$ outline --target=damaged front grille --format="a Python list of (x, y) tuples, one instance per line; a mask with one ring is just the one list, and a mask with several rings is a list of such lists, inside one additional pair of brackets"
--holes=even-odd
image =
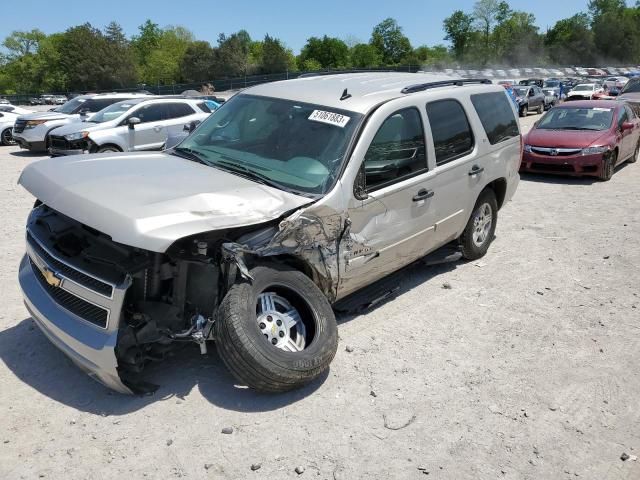
[(33, 271), (37, 279), (41, 285), (55, 302), (73, 314), (93, 324), (102, 328), (107, 328), (109, 317), (109, 311), (80, 298), (61, 288), (49, 284), (42, 273), (39, 267), (30, 259), (30, 263)]
[(27, 240), (31, 246), (36, 252), (46, 263), (54, 268), (68, 279), (77, 283), (106, 297), (110, 298), (113, 293), (113, 287), (106, 283), (67, 265), (54, 257), (45, 250), (29, 231), (27, 233)]

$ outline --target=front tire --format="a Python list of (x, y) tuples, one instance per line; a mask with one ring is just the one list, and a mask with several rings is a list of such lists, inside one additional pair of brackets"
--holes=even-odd
[(628, 163), (635, 163), (640, 155), (640, 140), (639, 140), (634, 151), (633, 156), (628, 159)]
[(14, 139), (13, 141), (12, 133), (12, 129), (11, 128), (7, 128), (1, 132), (0, 137), (0, 141), (2, 145), (7, 146), (15, 145), (17, 143)]
[(219, 355), (232, 374), (243, 384), (263, 392), (282, 392), (298, 388), (310, 382), (327, 370), (337, 351), (338, 339), (337, 326), (334, 314), (325, 296), (311, 280), (301, 272), (284, 265), (271, 264), (257, 266), (251, 270), (252, 281), (240, 281), (232, 286), (220, 305), (214, 327), (215, 341)]
[(524, 106), (520, 107), (519, 114), (520, 117), (526, 117), (528, 112), (528, 106), (526, 105), (522, 105)]
[(102, 147), (98, 148), (97, 153), (120, 153), (122, 152), (119, 148), (112, 145), (107, 145)]
[(489, 188), (483, 191), (476, 202), (475, 206), (463, 233), (460, 238), (460, 241), (463, 257), (468, 260), (474, 260), (484, 256), (493, 240), (497, 222), (497, 214), (498, 210), (496, 197), (494, 191)]
[(615, 151), (608, 155), (603, 159), (603, 164), (601, 173), (599, 177), (601, 181), (608, 181), (612, 178), (615, 168), (617, 157), (617, 152)]

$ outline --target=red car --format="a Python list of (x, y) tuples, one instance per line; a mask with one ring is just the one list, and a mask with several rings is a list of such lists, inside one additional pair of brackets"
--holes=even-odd
[(524, 149), (520, 172), (550, 173), (580, 176), (595, 176), (605, 181), (610, 179), (616, 166), (626, 161), (634, 163), (640, 154), (640, 120), (626, 102), (607, 100), (597, 101), (577, 101), (565, 103), (550, 110), (537, 122), (524, 139)]

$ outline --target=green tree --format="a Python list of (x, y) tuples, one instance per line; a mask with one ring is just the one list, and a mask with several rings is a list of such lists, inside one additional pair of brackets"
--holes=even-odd
[(142, 67), (141, 77), (144, 83), (153, 84), (170, 84), (182, 81), (182, 77), (180, 71), (180, 66), (189, 45), (193, 42), (194, 38), (192, 33), (184, 27), (176, 26), (178, 27), (168, 27), (162, 31), (156, 48), (147, 55), (146, 62)]
[(218, 58), (216, 71), (220, 74), (234, 77), (248, 74), (252, 41), (249, 35), (244, 29), (227, 37), (223, 34), (219, 35), (217, 54)]
[(587, 14), (583, 13), (579, 13), (569, 18), (560, 20), (545, 34), (544, 44), (548, 55), (551, 62), (560, 65), (583, 64), (592, 64), (594, 61), (595, 46), (593, 33), (590, 29), (589, 18)]
[(350, 62), (354, 68), (365, 68), (378, 67), (382, 62), (382, 55), (374, 45), (361, 43), (356, 45), (351, 49), (350, 56)]
[(399, 64), (412, 50), (411, 44), (408, 38), (403, 34), (402, 29), (398, 24), (396, 20), (392, 18), (387, 18), (379, 24), (374, 27), (370, 41), (370, 44), (374, 46), (382, 55), (383, 63), (387, 65)]
[(264, 39), (262, 47), (262, 56), (261, 71), (264, 73), (278, 73), (285, 72), (288, 68), (290, 59), (286, 48), (282, 44), (279, 39), (272, 37), (267, 34)]
[(4, 41), (2, 45), (9, 51), (8, 58), (15, 58), (31, 54), (36, 52), (40, 43), (46, 36), (43, 32), (38, 29), (34, 29), (30, 31), (13, 31)]
[(346, 44), (341, 40), (337, 38), (329, 37), (325, 35), (323, 38), (312, 37), (308, 39), (306, 44), (302, 49), (298, 60), (303, 63), (309, 60), (314, 60), (318, 62), (322, 68), (343, 68), (349, 65), (349, 50)]
[(496, 0), (479, 0), (474, 4), (473, 11), (473, 17), (478, 27), (482, 31), (483, 37), (483, 42), (482, 63), (485, 64), (488, 62), (490, 54), (490, 38), (493, 28), (497, 22), (498, 16), (504, 13), (501, 8), (501, 3)]
[(443, 22), (444, 30), (446, 34), (445, 39), (451, 41), (454, 55), (459, 60), (463, 58), (469, 43), (473, 29), (473, 17), (460, 10), (455, 10), (452, 15), (446, 18)]
[(214, 78), (217, 59), (216, 52), (208, 42), (204, 41), (196, 41), (188, 45), (181, 62), (180, 69), (184, 81), (191, 83), (205, 81)]
[(135, 54), (121, 26), (115, 22), (111, 22), (105, 29), (104, 34), (104, 38), (106, 42), (105, 47), (104, 67), (106, 76), (108, 77), (106, 81), (110, 82), (112, 86), (119, 88), (130, 86), (135, 84), (137, 80)]
[(138, 27), (139, 33), (138, 35), (132, 37), (131, 44), (137, 54), (138, 60), (141, 65), (146, 64), (148, 56), (159, 47), (161, 36), (162, 38), (162, 30), (159, 25), (152, 22), (148, 19), (146, 22)]
[(535, 18), (533, 14), (519, 11), (510, 11), (505, 19), (494, 28), (493, 35), (494, 52), (500, 62), (506, 63), (510, 65), (535, 64), (541, 61), (543, 54), (543, 37), (538, 34), (538, 28), (535, 24)]

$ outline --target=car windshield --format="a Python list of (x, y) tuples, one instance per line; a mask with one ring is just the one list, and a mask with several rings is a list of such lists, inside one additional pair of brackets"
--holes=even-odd
[(131, 102), (120, 102), (111, 105), (92, 116), (90, 120), (91, 123), (101, 123), (116, 119), (117, 118), (132, 108), (136, 104)]
[(527, 88), (514, 88), (514, 90), (517, 96), (523, 97), (527, 95)]
[(553, 88), (559, 87), (560, 83), (559, 81), (550, 81), (552, 80), (544, 82), (544, 87)]
[(70, 114), (74, 113), (79, 106), (86, 102), (86, 98), (75, 98), (69, 101), (68, 101), (59, 107), (55, 108), (56, 109), (52, 110), (59, 113)]
[(350, 141), (363, 116), (357, 113), (324, 106), (244, 94), (238, 95), (215, 111), (197, 130), (176, 148), (176, 155), (189, 155), (210, 166), (226, 170), (281, 189), (303, 194), (322, 195), (331, 188), (340, 172)]
[(632, 79), (626, 83), (621, 92), (622, 93), (635, 93), (640, 92), (640, 79)]
[(543, 91), (546, 95), (550, 95), (551, 96), (555, 94), (555, 93), (553, 89), (544, 89)]
[(585, 84), (581, 85), (577, 85), (574, 89), (574, 91), (592, 91), (593, 89), (593, 85), (590, 85)]
[(614, 108), (602, 108), (598, 107), (584, 108), (555, 108), (551, 110), (543, 116), (536, 128), (538, 129), (559, 130), (586, 130), (601, 131), (610, 128), (613, 120)]

